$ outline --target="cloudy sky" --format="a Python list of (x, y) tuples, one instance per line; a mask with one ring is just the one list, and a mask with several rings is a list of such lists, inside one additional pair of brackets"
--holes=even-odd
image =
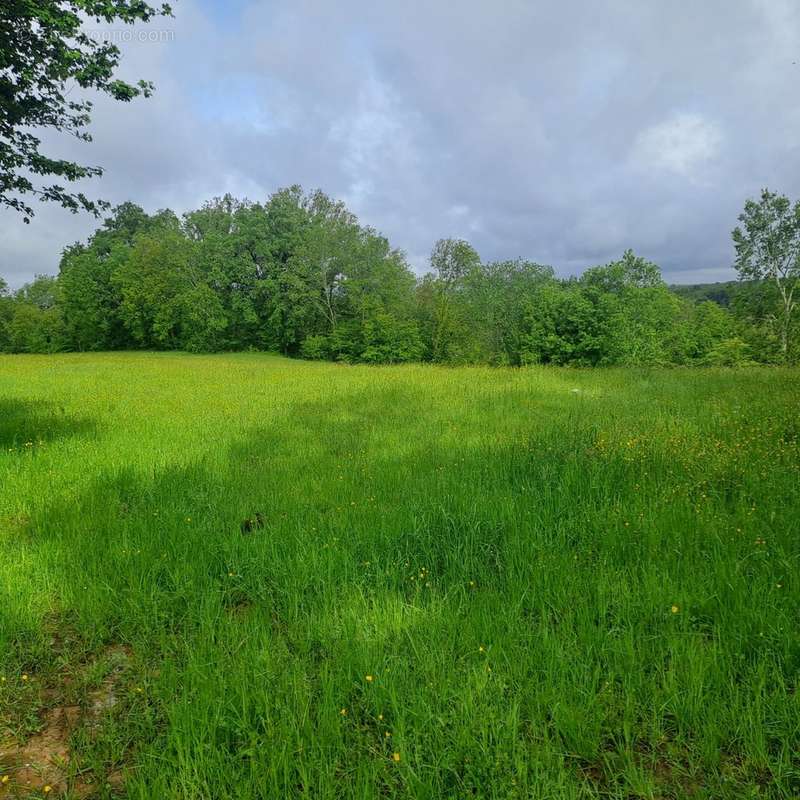
[[(175, 0), (173, 18), (134, 31), (124, 50), (123, 77), (153, 79), (158, 89), (153, 98), (124, 105), (100, 99), (94, 112), (92, 145), (46, 135), (50, 152), (106, 167), (105, 177), (92, 181), (87, 191), (116, 203), (130, 199), (151, 211), (168, 206), (181, 213), (225, 192), (260, 201), (281, 186), (298, 183), (344, 199), (361, 220), (381, 230), (423, 272), (434, 240), (447, 235), (468, 238), (486, 260), (521, 256), (552, 265), (564, 276), (617, 257), (629, 246), (661, 265), (668, 281), (687, 283), (732, 277), (730, 233), (745, 199), (764, 186), (800, 197), (800, 4), (795, 0), (680, 0), (670, 3), (623, 0), (501, 0), (404, 0), (400, 2), (297, 0), (275, 1)], [(0, 273), (15, 287), (36, 273), (55, 273), (62, 247), (89, 234), (97, 222), (51, 206), (40, 206), (30, 226), (10, 211), (0, 211)]]

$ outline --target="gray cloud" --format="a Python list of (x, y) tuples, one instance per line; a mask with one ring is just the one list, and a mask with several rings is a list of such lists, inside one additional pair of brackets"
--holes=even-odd
[[(452, 234), (471, 239), (485, 259), (523, 256), (554, 265), (562, 275), (611, 260), (629, 246), (660, 264), (669, 280), (684, 282), (729, 278), (732, 255), (729, 232), (745, 199), (765, 186), (800, 196), (800, 8), (794, 0), (653, 4), (569, 0), (556, 4), (467, 0), (456, 9), (448, 2), (369, 3), (364, 0), (237, 3), (221, 12), (217, 4), (178, 0), (174, 18), (155, 25), (175, 32), (171, 40), (123, 44), (125, 76), (153, 78), (157, 95), (126, 107), (101, 99), (97, 104), (91, 146), (48, 138), (61, 153), (106, 166), (106, 175), (86, 188), (117, 203), (130, 198), (151, 210), (167, 206), (182, 212), (226, 191), (260, 200), (280, 186), (298, 182), (344, 199), (363, 221), (383, 231), (421, 271), (435, 238)], [(17, 285), (36, 272), (55, 272), (61, 247), (91, 232), (95, 221), (43, 205), (30, 227), (10, 212), (0, 212), (0, 272)]]

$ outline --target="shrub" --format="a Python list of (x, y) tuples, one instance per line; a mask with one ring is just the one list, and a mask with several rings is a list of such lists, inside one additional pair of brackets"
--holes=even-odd
[(310, 335), (303, 340), (300, 350), (300, 354), (302, 358), (312, 360), (324, 360), (330, 358), (330, 344), (327, 336), (321, 335)]
[(740, 338), (735, 337), (722, 340), (712, 347), (704, 359), (704, 363), (710, 366), (719, 366), (728, 367), (741, 366), (753, 363), (749, 345)]
[(419, 360), (422, 356), (423, 348), (421, 336), (416, 322), (409, 320), (401, 320), (388, 313), (379, 313), (364, 322), (363, 331), (364, 348), (360, 355), (360, 360), (369, 363), (399, 363)]

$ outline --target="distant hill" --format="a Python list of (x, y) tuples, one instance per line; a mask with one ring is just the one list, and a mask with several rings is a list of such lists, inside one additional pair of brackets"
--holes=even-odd
[(757, 281), (734, 281), (685, 285), (670, 285), (670, 290), (679, 295), (696, 303), (709, 300), (727, 308), (731, 306), (736, 296), (753, 288), (760, 282)]

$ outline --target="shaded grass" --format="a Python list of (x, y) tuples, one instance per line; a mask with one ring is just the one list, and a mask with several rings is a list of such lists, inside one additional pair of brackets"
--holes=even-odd
[(63, 406), (57, 407), (52, 403), (43, 400), (27, 401), (17, 399), (11, 400), (0, 398), (0, 448), (8, 450), (12, 452), (16, 449), (28, 448), (64, 437), (77, 436), (89, 436), (95, 434), (95, 426), (92, 420), (76, 415), (68, 414)]
[[(130, 797), (792, 797), (800, 791), (797, 679), (800, 660), (797, 572), (799, 514), (796, 372), (775, 370), (651, 372), (338, 367), (255, 356), (122, 355), (0, 359), (0, 398), (19, 409), (47, 402), (90, 424), (68, 436), (34, 437), (0, 455), (0, 534), (4, 555), (0, 588), (3, 716), (21, 737), (47, 704), (19, 682), (24, 671), (41, 685), (61, 687), (64, 670), (115, 643), (130, 646), (139, 664), (122, 702), (100, 729), (77, 731), (75, 753), (99, 775), (124, 767)], [(70, 632), (70, 647), (53, 644), (53, 619)], [(259, 513), (264, 525), (243, 535), (241, 522)], [(34, 414), (13, 423), (35, 429)]]

